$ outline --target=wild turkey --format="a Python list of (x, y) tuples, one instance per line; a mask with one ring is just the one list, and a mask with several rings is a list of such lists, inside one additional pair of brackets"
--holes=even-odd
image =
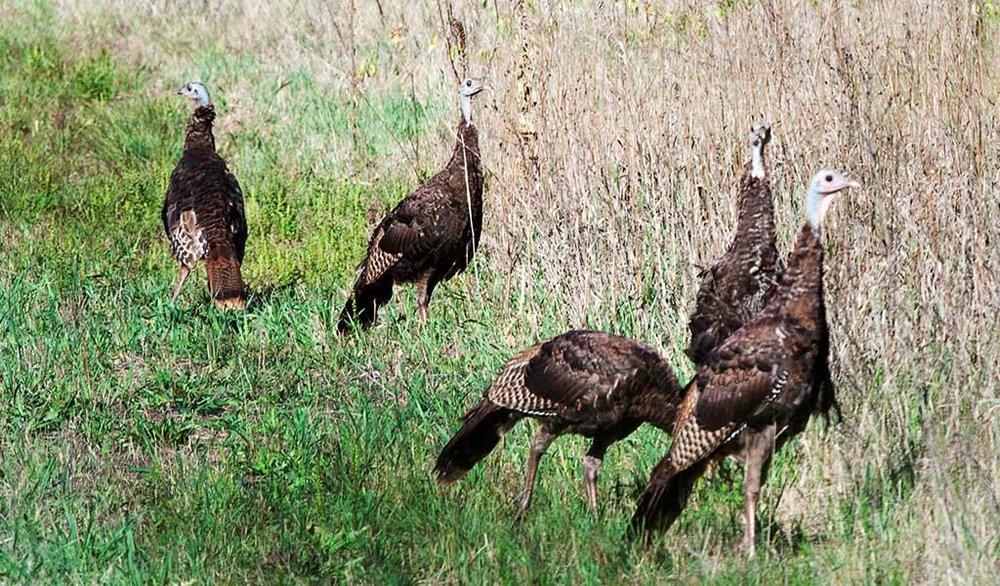
[(806, 198), (806, 220), (785, 272), (769, 304), (755, 319), (741, 328), (710, 353), (687, 388), (677, 418), (673, 443), (666, 457), (654, 469), (633, 518), (633, 530), (645, 527), (647, 539), (651, 530), (669, 527), (684, 508), (688, 493), (711, 459), (731, 454), (743, 460), (745, 467), (746, 528), (742, 546), (752, 555), (754, 549), (756, 502), (774, 452), (803, 429), (812, 413), (827, 413), (835, 399), (827, 394), (831, 389), (824, 382), (828, 337), (823, 294), (823, 250), (819, 231), (826, 211), (836, 195), (858, 185), (835, 171), (821, 171), (813, 178)]
[(378, 225), (373, 232), (365, 258), (358, 267), (358, 276), (351, 295), (341, 313), (338, 329), (341, 333), (348, 331), (353, 323), (368, 327), (376, 321), (378, 309), (390, 300), (394, 284), (414, 282), (418, 290), (418, 318), (424, 323), (431, 296), (437, 284), (465, 270), (472, 258), (479, 242), (482, 225), (482, 203), (483, 175), (481, 166), (478, 133), (471, 116), (471, 98), (483, 90), (480, 80), (467, 78), (461, 83), (459, 91), (462, 115), (452, 156), (444, 169), (401, 201)]
[(435, 471), (439, 482), (446, 485), (456, 481), (493, 450), (504, 433), (525, 416), (537, 419), (540, 425), (531, 443), (524, 489), (516, 514), (519, 520), (530, 504), (537, 467), (540, 459), (556, 436), (573, 433), (594, 439), (584, 461), (587, 500), (592, 508), (597, 508), (596, 481), (605, 451), (614, 442), (627, 436), (645, 421), (669, 432), (673, 425), (676, 407), (681, 397), (679, 384), (670, 366), (652, 349), (623, 337), (606, 333), (576, 330), (536, 344), (518, 354), (507, 364), (479, 402), (463, 416), (464, 424), (443, 449), (436, 462)]
[(771, 138), (771, 125), (763, 124), (752, 128), (750, 139), (751, 160), (746, 163), (739, 185), (738, 216), (735, 237), (724, 255), (714, 264), (699, 275), (701, 282), (694, 311), (689, 322), (691, 341), (686, 353), (696, 365), (704, 361), (710, 351), (763, 309), (771, 295), (781, 271), (776, 239), (772, 198), (763, 150)]
[(180, 277), (171, 302), (176, 300), (190, 272), (200, 259), (204, 261), (210, 292), (217, 307), (225, 309), (245, 307), (245, 287), (241, 273), (247, 235), (243, 196), (238, 182), (216, 151), (212, 129), (215, 113), (208, 91), (202, 83), (190, 82), (176, 92), (190, 99), (196, 105), (187, 127), (182, 157), (172, 173), (162, 210), (162, 221), (171, 245), (173, 257), (180, 263)]

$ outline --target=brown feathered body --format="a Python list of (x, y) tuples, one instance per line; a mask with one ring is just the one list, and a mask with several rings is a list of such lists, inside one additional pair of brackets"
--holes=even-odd
[(802, 430), (813, 413), (826, 413), (834, 403), (827, 370), (828, 334), (823, 296), (823, 250), (817, 230), (807, 223), (802, 229), (784, 275), (765, 310), (707, 355), (688, 387), (680, 407), (672, 445), (666, 457), (655, 467), (633, 518), (634, 528), (668, 528), (684, 508), (688, 493), (709, 460), (732, 453), (746, 464), (745, 491), (748, 524), (744, 544), (752, 550), (755, 503), (774, 451)]
[(771, 133), (767, 127), (767, 137), (759, 136), (761, 153), (760, 171), (755, 175), (752, 162), (747, 163), (740, 178), (736, 232), (725, 254), (710, 267), (702, 271), (694, 311), (688, 324), (692, 337), (685, 354), (696, 364), (701, 364), (712, 350), (733, 333), (756, 316), (767, 304), (782, 272), (774, 226), (774, 205), (771, 195), (770, 177), (763, 163), (763, 148)]
[(530, 417), (540, 421), (539, 430), (532, 442), (524, 493), (518, 513), (519, 517), (528, 506), (538, 461), (554, 438), (568, 432), (594, 439), (585, 459), (588, 501), (596, 507), (596, 476), (606, 449), (613, 443), (629, 435), (644, 421), (669, 432), (673, 428), (676, 406), (681, 398), (680, 387), (671, 367), (657, 352), (628, 338), (601, 332), (574, 330), (527, 348), (509, 361), (477, 405), (464, 414), (463, 425), (442, 450), (434, 468), (440, 483), (449, 484), (460, 478), (494, 449), (505, 432), (521, 419)]
[(216, 305), (224, 308), (245, 306), (245, 287), (241, 273), (247, 235), (243, 196), (238, 182), (216, 151), (212, 129), (215, 113), (212, 105), (196, 107), (187, 127), (183, 154), (179, 163), (171, 174), (162, 212), (163, 225), (170, 242), (174, 258), (180, 263), (183, 277), (201, 261), (205, 264), (210, 292)]
[(457, 139), (451, 158), (444, 169), (404, 199), (382, 219), (373, 232), (365, 258), (359, 266), (357, 280), (341, 314), (338, 328), (342, 332), (348, 330), (352, 322), (365, 327), (375, 322), (378, 309), (390, 300), (394, 284), (415, 283), (418, 288), (418, 301), (422, 318), (436, 285), (465, 270), (471, 261), (479, 243), (483, 217), (483, 180), (477, 128), (463, 118), (458, 127)]

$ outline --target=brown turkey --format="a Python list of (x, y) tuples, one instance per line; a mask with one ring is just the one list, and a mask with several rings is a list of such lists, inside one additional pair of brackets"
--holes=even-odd
[(734, 238), (724, 255), (714, 264), (699, 275), (701, 281), (694, 311), (690, 317), (689, 326), (691, 340), (686, 352), (695, 364), (701, 364), (713, 348), (759, 313), (767, 303), (782, 270), (777, 249), (773, 207), (769, 175), (765, 162), (764, 150), (771, 137), (770, 124), (762, 124), (752, 128), (750, 136), (751, 159), (745, 165), (739, 186), (737, 226)]
[(465, 270), (471, 261), (478, 245), (482, 226), (482, 205), (483, 175), (480, 158), (478, 132), (472, 120), (471, 98), (483, 90), (482, 82), (467, 77), (459, 86), (461, 117), (452, 156), (444, 169), (401, 201), (378, 225), (373, 232), (365, 258), (358, 267), (358, 277), (339, 319), (338, 330), (342, 333), (350, 330), (353, 323), (367, 328), (376, 321), (378, 309), (390, 301), (394, 284), (415, 283), (418, 291), (418, 318), (424, 323), (431, 296), (437, 284)]
[(574, 330), (530, 347), (513, 358), (504, 368), (477, 405), (464, 414), (462, 427), (446, 445), (436, 461), (435, 472), (440, 483), (451, 485), (494, 449), (503, 434), (521, 419), (530, 416), (541, 423), (531, 443), (524, 489), (516, 514), (519, 520), (529, 506), (539, 460), (555, 438), (562, 434), (573, 433), (594, 439), (584, 459), (586, 497), (592, 509), (597, 506), (596, 485), (599, 469), (606, 450), (612, 443), (629, 435), (643, 422), (648, 422), (668, 432), (672, 429), (676, 408), (681, 396), (680, 388), (672, 369), (654, 350), (621, 336), (599, 332)]
[(162, 210), (162, 221), (171, 245), (173, 257), (180, 263), (180, 277), (171, 302), (176, 300), (190, 272), (200, 260), (204, 261), (210, 293), (216, 306), (225, 309), (245, 307), (245, 287), (241, 273), (247, 235), (243, 196), (237, 181), (215, 149), (212, 127), (216, 112), (204, 84), (191, 82), (176, 92), (190, 99), (196, 105), (187, 127), (182, 157), (172, 173)]
[(755, 545), (755, 516), (757, 499), (774, 452), (803, 429), (813, 413), (827, 413), (835, 401), (824, 378), (829, 344), (823, 293), (823, 251), (820, 229), (825, 213), (836, 196), (857, 185), (835, 171), (822, 171), (813, 177), (806, 198), (806, 221), (774, 295), (764, 310), (710, 353), (687, 388), (678, 413), (673, 443), (666, 457), (654, 469), (633, 518), (633, 531), (645, 528), (647, 540), (654, 529), (667, 529), (681, 513), (690, 491), (710, 460), (732, 454), (743, 461), (745, 468), (744, 491), (746, 511), (743, 546), (752, 556)]

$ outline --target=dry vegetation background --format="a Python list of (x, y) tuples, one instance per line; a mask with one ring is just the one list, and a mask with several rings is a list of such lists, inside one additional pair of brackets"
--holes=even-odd
[[(470, 72), (490, 86), (474, 103), (488, 177), (482, 255), (469, 277), (458, 278), (475, 303), (490, 305), (496, 329), (517, 342), (535, 337), (531, 323), (628, 328), (671, 354), (684, 379), (692, 370), (680, 353), (695, 286), (694, 272), (724, 251), (734, 222), (735, 189), (750, 122), (763, 118), (776, 124), (769, 154), (780, 239), (786, 251), (799, 225), (804, 186), (814, 171), (827, 166), (844, 171), (864, 186), (833, 206), (827, 229), (827, 304), (831, 322), (834, 370), (845, 420), (828, 436), (813, 428), (792, 446), (799, 469), (781, 501), (779, 517), (802, 523), (806, 531), (822, 533), (844, 502), (894, 503), (882, 527), (850, 528), (853, 539), (910, 568), (912, 580), (983, 583), (995, 580), (1000, 554), (1000, 343), (1000, 223), (997, 24), (991, 3), (902, 1), (540, 2), (455, 2), (452, 9), (469, 30)], [(458, 114), (451, 98), (456, 81), (447, 55), (445, 7), (429, 1), (179, 2), (55, 1), (56, 16), (82, 52), (99, 46), (124, 63), (153, 71), (148, 95), (157, 96), (190, 78), (205, 78), (224, 107), (216, 135), (237, 173), (259, 163), (251, 149), (227, 149), (227, 129), (255, 129), (263, 141), (281, 144), (277, 164), (298, 174), (337, 177), (367, 185), (392, 177), (414, 182), (446, 159)], [(370, 104), (387, 96), (413, 96), (432, 103), (432, 132), (416, 140), (386, 133)], [(358, 133), (386, 135), (373, 152), (360, 157), (350, 135), (334, 133), (325, 111), (332, 103), (350, 112)], [(536, 304), (541, 290), (553, 303)]]

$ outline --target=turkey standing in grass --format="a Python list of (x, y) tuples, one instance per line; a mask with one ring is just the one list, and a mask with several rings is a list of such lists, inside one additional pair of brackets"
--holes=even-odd
[(774, 452), (803, 429), (813, 413), (827, 413), (835, 401), (824, 378), (829, 343), (823, 295), (823, 249), (819, 231), (826, 211), (836, 196), (857, 185), (835, 171), (821, 171), (813, 178), (806, 199), (806, 219), (786, 271), (765, 310), (710, 353), (687, 388), (679, 411), (672, 445), (666, 457), (655, 467), (633, 518), (633, 530), (645, 528), (647, 537), (652, 530), (669, 528), (685, 506), (689, 492), (711, 459), (733, 454), (744, 462), (746, 518), (743, 546), (752, 556), (755, 545), (755, 518), (757, 499)]
[(587, 500), (592, 509), (597, 507), (596, 481), (605, 451), (612, 443), (629, 435), (643, 422), (648, 422), (668, 432), (672, 429), (677, 405), (681, 397), (680, 387), (671, 368), (654, 350), (626, 338), (606, 333), (576, 330), (568, 332), (524, 350), (508, 363), (477, 405), (463, 415), (464, 424), (443, 449), (436, 463), (435, 470), (439, 483), (451, 485), (494, 449), (503, 434), (525, 416), (537, 419), (541, 423), (531, 443), (524, 489), (516, 514), (519, 520), (529, 506), (539, 460), (555, 438), (566, 433), (573, 433), (594, 439), (584, 461)]
[(243, 196), (237, 181), (215, 149), (212, 125), (216, 114), (208, 92), (202, 83), (191, 82), (176, 92), (188, 98), (196, 105), (187, 127), (183, 155), (171, 175), (162, 211), (163, 225), (171, 244), (173, 257), (180, 263), (180, 277), (171, 302), (176, 300), (189, 274), (199, 260), (204, 260), (210, 292), (217, 308), (245, 308), (245, 287), (241, 273), (247, 235)]
[(462, 115), (452, 156), (444, 169), (400, 202), (376, 227), (369, 242), (367, 253), (358, 270), (358, 277), (339, 319), (338, 330), (342, 333), (350, 330), (352, 322), (367, 327), (375, 322), (379, 308), (389, 302), (394, 284), (415, 282), (418, 292), (418, 316), (421, 322), (425, 321), (429, 301), (437, 284), (465, 270), (472, 258), (478, 245), (482, 226), (482, 201), (483, 179), (477, 130), (472, 120), (471, 98), (484, 89), (482, 83), (475, 79), (464, 79), (459, 88)]
[(771, 136), (770, 124), (762, 124), (753, 128), (750, 137), (751, 160), (745, 164), (739, 187), (738, 216), (735, 237), (724, 255), (714, 264), (699, 275), (701, 282), (694, 311), (689, 322), (691, 341), (686, 353), (697, 365), (708, 356), (709, 352), (744, 324), (753, 319), (766, 305), (782, 271), (777, 249), (772, 197), (769, 184), (769, 177), (764, 157), (764, 149)]

